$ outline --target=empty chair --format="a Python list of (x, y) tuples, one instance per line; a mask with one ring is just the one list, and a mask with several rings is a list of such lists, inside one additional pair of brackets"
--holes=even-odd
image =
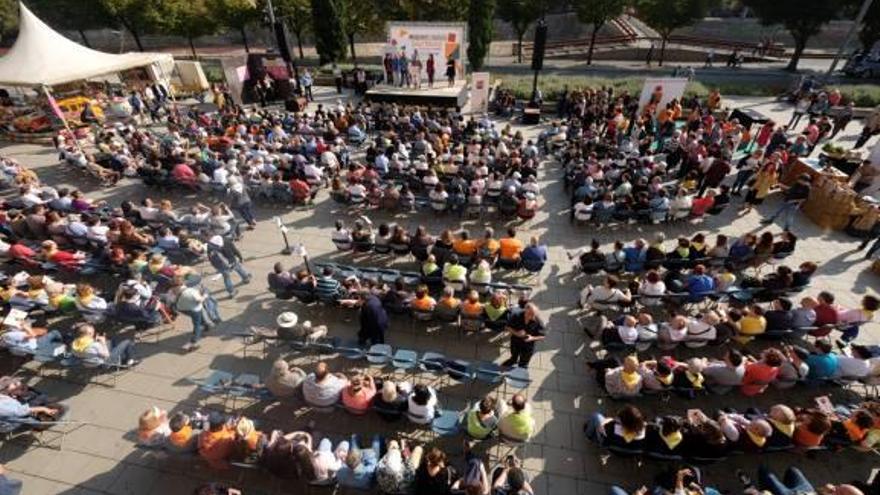
[(390, 362), (392, 357), (392, 349), (390, 345), (386, 344), (374, 344), (366, 353), (367, 360), (372, 364), (384, 365)]
[(445, 372), (446, 364), (446, 359), (444, 355), (439, 353), (428, 351), (423, 354), (419, 361), (419, 368), (424, 371), (439, 373)]
[(501, 383), (504, 378), (504, 369), (499, 365), (493, 362), (480, 362), (474, 368), (476, 380), (492, 385)]
[(364, 358), (366, 354), (356, 341), (344, 341), (336, 345), (336, 350), (345, 358), (351, 360), (358, 360)]
[(419, 363), (418, 355), (416, 351), (402, 349), (398, 349), (394, 354), (391, 361), (393, 367), (397, 370), (406, 371), (415, 368)]
[(449, 410), (438, 410), (434, 418), (431, 423), (431, 428), (434, 433), (440, 436), (452, 436), (457, 435), (459, 431), (460, 417), (459, 413), (457, 411)]

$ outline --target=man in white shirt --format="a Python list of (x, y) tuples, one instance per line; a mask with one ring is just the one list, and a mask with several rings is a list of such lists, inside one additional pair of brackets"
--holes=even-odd
[(348, 381), (342, 374), (333, 374), (329, 372), (329, 368), (326, 362), (319, 362), (316, 367), (315, 372), (308, 375), (302, 384), (303, 395), (306, 402), (310, 405), (318, 407), (330, 407), (339, 402), (342, 391), (348, 385)]

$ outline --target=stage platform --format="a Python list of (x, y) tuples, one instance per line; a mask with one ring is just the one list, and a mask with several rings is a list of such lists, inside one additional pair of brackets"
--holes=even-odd
[(366, 92), (365, 99), (375, 102), (394, 102), (399, 104), (441, 106), (445, 107), (456, 106), (464, 107), (468, 99), (467, 83), (463, 80), (456, 81), (453, 87), (448, 87), (446, 81), (435, 81), (434, 88), (428, 88), (424, 83), (421, 89), (395, 87), (381, 84), (372, 87)]

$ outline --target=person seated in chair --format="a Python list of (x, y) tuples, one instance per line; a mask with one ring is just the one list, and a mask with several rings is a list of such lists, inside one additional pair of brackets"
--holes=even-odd
[(587, 438), (603, 446), (612, 446), (636, 452), (642, 452), (646, 446), (647, 423), (643, 414), (639, 409), (632, 405), (628, 405), (620, 409), (615, 418), (608, 418), (597, 412), (592, 414), (585, 426), (585, 433)]
[(646, 452), (665, 457), (682, 456), (682, 453), (688, 449), (683, 445), (685, 440), (684, 433), (684, 424), (680, 418), (673, 416), (663, 416), (655, 422), (648, 425), (646, 432), (646, 444), (645, 448)]
[(302, 385), (302, 389), (305, 402), (310, 405), (317, 407), (324, 408), (333, 406), (339, 402), (343, 389), (348, 385), (348, 381), (345, 376), (339, 373), (330, 373), (328, 364), (322, 361), (317, 364), (314, 373), (310, 373), (306, 378)]
[(437, 304), (434, 298), (430, 296), (427, 285), (421, 285), (416, 289), (415, 296), (410, 301), (410, 306), (413, 310), (426, 312), (434, 310)]
[(138, 420), (138, 431), (137, 429), (138, 445), (146, 447), (161, 447), (165, 445), (171, 432), (167, 415), (167, 411), (160, 409), (159, 407), (153, 406), (142, 414)]
[(442, 273), (444, 282), (449, 282), (458, 283), (464, 285), (467, 281), (467, 275), (468, 271), (467, 268), (460, 264), (458, 256), (454, 254), (449, 256), (448, 261), (444, 264)]
[(267, 277), (268, 286), (271, 292), (278, 294), (286, 294), (294, 287), (294, 277), (292, 273), (284, 269), (282, 263), (278, 262), (273, 265), (273, 271), (268, 274)]
[(526, 398), (522, 394), (516, 393), (508, 403), (502, 403), (499, 410), (499, 415), (498, 430), (502, 436), (518, 441), (526, 441), (530, 439), (535, 432), (536, 427), (535, 423), (535, 419), (532, 414), (531, 407)]
[(516, 238), (516, 229), (512, 227), (507, 230), (507, 237), (504, 237), (499, 240), (499, 262), (510, 267), (516, 266), (519, 262), (523, 248), (523, 243)]
[(437, 307), (438, 311), (443, 311), (451, 314), (456, 312), (461, 308), (462, 301), (455, 296), (455, 292), (452, 287), (446, 286), (444, 288), (441, 296), (437, 303)]
[(547, 246), (540, 244), (537, 236), (532, 236), (529, 245), (521, 252), (521, 259), (523, 264), (532, 267), (542, 266), (546, 263), (548, 256)]
[(59, 345), (63, 347), (63, 342), (61, 333), (55, 329), (50, 331), (43, 325), (33, 325), (26, 319), (19, 327), (9, 327), (4, 333), (0, 334), (0, 345), (14, 351), (19, 350), (29, 353), (44, 355), (51, 355)]
[(489, 437), (495, 431), (499, 419), (498, 415), (499, 403), (493, 396), (488, 396), (477, 403), (467, 412), (465, 417), (466, 429), (468, 436), (477, 440), (483, 440)]
[(373, 398), (376, 394), (376, 386), (371, 376), (355, 373), (348, 379), (348, 385), (341, 391), (341, 400), (347, 411), (356, 414), (364, 414), (369, 410)]
[(108, 342), (104, 334), (96, 335), (95, 329), (91, 324), (83, 323), (76, 330), (76, 337), (72, 342), (70, 346), (72, 354), (79, 359), (94, 364), (103, 364), (126, 367), (135, 366), (138, 362), (135, 356), (135, 344), (132, 340), (126, 339)]
[(36, 420), (41, 421), (56, 421), (63, 416), (65, 409), (59, 405), (50, 404), (43, 400), (28, 399), (28, 388), (18, 378), (4, 377), (0, 379), (0, 422), (16, 422)]

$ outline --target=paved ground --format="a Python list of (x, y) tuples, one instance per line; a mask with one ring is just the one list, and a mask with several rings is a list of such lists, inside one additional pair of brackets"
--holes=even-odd
[[(266, 375), (279, 350), (271, 350), (269, 356), (242, 355), (242, 343), (230, 334), (250, 324), (269, 324), (280, 311), (291, 310), (316, 323), (328, 323), (331, 335), (351, 338), (357, 330), (355, 314), (304, 307), (297, 303), (274, 300), (264, 287), (264, 277), (274, 263), (299, 264), (301, 259), (280, 256), (281, 238), (270, 219), (278, 214), (291, 230), (292, 241), (305, 244), (313, 260), (352, 260), (335, 252), (330, 240), (330, 225), (344, 213), (323, 193), (312, 211), (259, 207), (259, 227), (246, 235), (240, 247), (255, 278), (234, 300), (224, 297), (219, 279), (208, 282), (218, 294), (225, 322), (195, 353), (184, 355), (179, 348), (188, 339), (189, 323), (181, 319), (174, 330), (140, 345), (144, 363), (120, 377), (115, 387), (79, 384), (56, 376), (33, 377), (33, 382), (71, 406), (71, 419), (86, 423), (72, 428), (60, 451), (28, 447), (19, 441), (0, 446), (0, 461), (25, 482), (25, 495), (99, 493), (126, 494), (185, 494), (201, 481), (218, 478), (234, 480), (249, 493), (299, 492), (266, 476), (236, 471), (219, 474), (210, 472), (197, 460), (152, 454), (135, 448), (131, 436), (138, 415), (153, 404), (174, 411), (221, 405), (201, 395), (187, 379), (206, 376), (212, 368)], [(668, 237), (700, 231), (736, 235), (759, 228), (760, 215), (777, 207), (775, 198), (750, 215), (737, 217), (734, 208), (699, 225), (645, 227), (603, 232), (569, 225), (558, 165), (547, 162), (539, 172), (544, 201), (537, 217), (521, 227), (523, 240), (534, 233), (551, 246), (549, 263), (535, 281), (535, 298), (552, 330), (533, 361), (533, 386), (527, 391), (538, 417), (538, 435), (520, 451), (538, 494), (602, 494), (609, 484), (621, 482), (632, 488), (649, 481), (661, 466), (654, 464), (637, 466), (632, 462), (613, 458), (603, 465), (598, 450), (584, 440), (581, 430), (586, 415), (593, 410), (613, 411), (618, 407), (601, 399), (582, 362), (591, 355), (572, 308), (584, 278), (574, 279), (565, 252), (582, 246), (595, 236), (606, 245), (618, 238), (628, 240), (664, 229)], [(800, 215), (794, 230), (803, 239), (791, 263), (812, 259), (822, 263), (813, 287), (834, 290), (843, 304), (855, 304), (864, 293), (876, 293), (880, 282), (866, 270), (869, 264), (853, 251), (857, 243), (837, 232), (823, 232)], [(340, 436), (349, 432), (395, 434), (373, 416), (354, 418), (343, 413), (317, 415), (297, 401), (240, 406), (244, 414), (257, 418), (265, 428), (299, 429), (313, 419), (320, 431)], [(422, 324), (413, 325), (409, 319), (394, 319), (388, 339), (392, 346), (439, 351), (458, 358), (499, 360), (506, 358), (505, 342), (481, 337), (457, 338), (455, 333), (439, 330), (427, 332)], [(815, 460), (780, 453), (761, 459), (778, 468), (796, 463), (818, 482), (866, 478), (876, 458), (849, 452), (838, 455), (821, 455)], [(691, 402), (646, 400), (638, 403), (652, 413), (663, 411), (683, 413), (689, 407), (768, 406), (780, 400), (806, 405), (818, 391), (800, 389), (748, 399), (734, 395)], [(44, 146), (8, 145), (0, 151), (34, 166), (46, 181), (94, 190), (94, 183), (57, 164), (55, 153)], [(729, 490), (738, 487), (732, 475), (735, 466), (754, 473), (759, 459), (738, 457), (729, 464), (706, 468), (707, 480)], [(469, 398), (482, 397), (488, 390), (445, 385), (439, 390), (445, 407), (461, 408)], [(425, 223), (433, 231), (462, 225), (454, 219), (423, 213), (393, 219), (409, 227)], [(110, 190), (98, 190), (94, 193), (113, 202), (156, 194), (131, 181)], [(789, 110), (769, 103), (742, 100), (783, 120)], [(876, 325), (862, 332), (868, 342), (879, 342)], [(465, 221), (473, 233), (493, 221)], [(851, 143), (858, 126), (853, 124), (841, 141)], [(461, 453), (458, 441), (443, 444), (452, 454)], [(419, 430), (402, 426), (405, 436), (423, 437)], [(310, 370), (314, 360), (289, 356)], [(413, 263), (399, 259), (392, 265), (414, 269)], [(332, 358), (331, 365), (341, 371), (346, 364)], [(358, 264), (385, 265), (384, 260), (362, 261)], [(530, 126), (523, 131), (533, 136), (540, 128)], [(481, 447), (494, 456), (498, 451), (490, 445)]]

